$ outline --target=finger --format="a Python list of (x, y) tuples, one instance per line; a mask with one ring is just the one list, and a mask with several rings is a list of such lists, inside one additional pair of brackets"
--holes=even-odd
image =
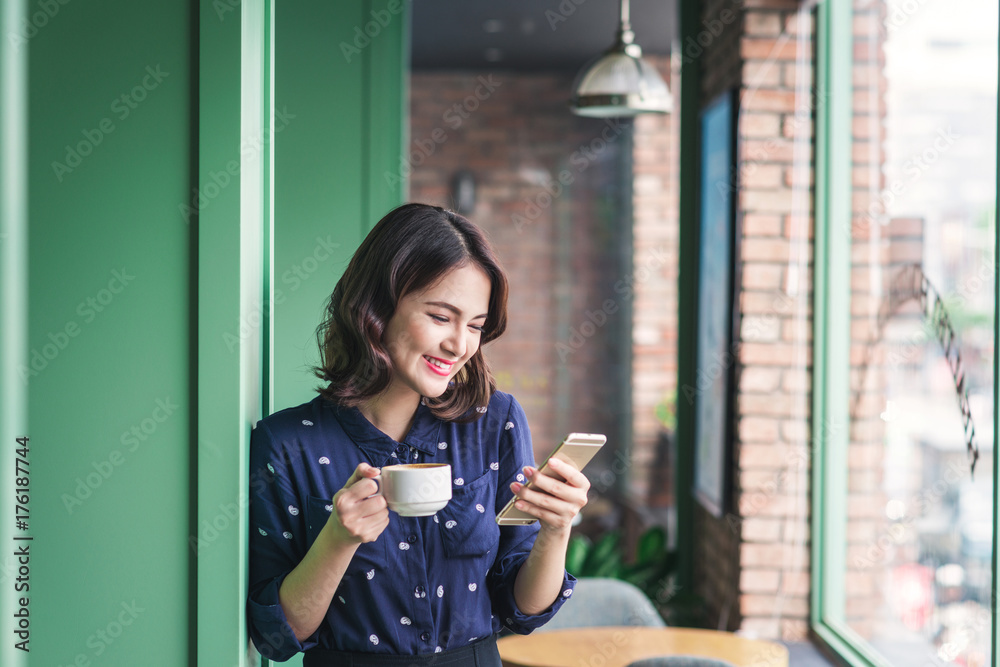
[(515, 507), (519, 510), (538, 519), (545, 524), (556, 527), (562, 527), (570, 525), (574, 516), (578, 513), (576, 511), (562, 512), (554, 511), (523, 500), (520, 500), (515, 503)]
[(540, 489), (523, 486), (515, 493), (521, 500), (559, 514), (575, 514), (585, 501), (585, 497), (581, 498), (579, 493), (574, 489), (565, 485), (561, 485), (566, 495), (556, 495)]
[(549, 465), (553, 471), (563, 478), (567, 484), (580, 488), (589, 488), (589, 481), (585, 475), (572, 463), (560, 459), (554, 458), (549, 461)]
[(383, 512), (388, 516), (388, 509), (386, 500), (382, 495), (368, 497), (360, 501), (357, 505), (358, 511), (363, 518), (367, 518), (378, 515)]
[[(542, 481), (540, 485), (533, 485), (515, 490), (515, 494), (529, 502), (531, 502), (558, 512), (568, 511), (577, 512), (587, 503), (588, 490), (574, 487), (564, 483), (552, 480)], [(543, 485), (550, 488), (542, 488)]]
[(360, 501), (372, 497), (381, 497), (376, 495), (379, 490), (379, 485), (374, 479), (368, 478), (362, 478), (357, 481), (345, 489), (352, 497)]
[(374, 478), (380, 474), (380, 468), (375, 467), (365, 462), (360, 462), (355, 470), (365, 477), (370, 478)]
[(381, 498), (381, 496), (374, 495), (378, 490), (378, 484), (372, 479), (361, 479), (357, 482), (341, 489), (332, 497), (338, 515), (342, 518), (357, 516), (361, 510), (361, 504), (368, 499)]
[(351, 534), (359, 537), (372, 529), (372, 524), (388, 523), (389, 518), (387, 506), (383, 497), (377, 496), (371, 498), (337, 503), (337, 515), (340, 522)]
[[(586, 486), (581, 486), (546, 475), (529, 468), (525, 470), (530, 480), (529, 488), (541, 490), (556, 496), (568, 498), (574, 497), (574, 492), (581, 491), (584, 493), (589, 489), (589, 482), (584, 475), (583, 479)], [(574, 481), (579, 483), (579, 479)]]
[(539, 489), (551, 492), (559, 485), (565, 484), (562, 479), (551, 476), (531, 467), (525, 467), (523, 470), (528, 481), (527, 484), (532, 488)]
[(514, 508), (538, 519), (538, 515), (542, 510), (542, 508), (522, 500), (519, 500), (515, 502)]
[(376, 468), (365, 462), (361, 462), (357, 466), (350, 477), (344, 485), (344, 488), (350, 487), (362, 479), (375, 477), (380, 473), (380, 469)]
[(346, 489), (350, 487), (359, 480), (363, 478), (361, 472), (363, 464), (359, 464), (352, 473), (348, 480), (344, 484), (342, 488)]

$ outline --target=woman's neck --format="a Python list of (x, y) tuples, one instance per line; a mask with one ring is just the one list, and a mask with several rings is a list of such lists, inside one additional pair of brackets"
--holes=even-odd
[(391, 385), (387, 390), (361, 404), (359, 408), (363, 416), (377, 428), (397, 442), (402, 441), (411, 428), (421, 397), (408, 388), (404, 392), (396, 392)]

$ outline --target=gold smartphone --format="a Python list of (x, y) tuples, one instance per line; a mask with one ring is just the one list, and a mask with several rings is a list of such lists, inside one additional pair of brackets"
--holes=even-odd
[[(570, 433), (555, 449), (538, 469), (541, 474), (553, 473), (549, 476), (560, 477), (549, 469), (548, 463), (552, 458), (556, 458), (573, 463), (577, 469), (582, 471), (585, 466), (606, 442), (606, 436), (602, 434), (576, 433)], [(513, 506), (518, 497), (514, 495), (497, 516), (496, 521), (500, 526), (511, 525), (529, 525), (539, 519), (519, 510)], [(530, 480), (526, 486), (532, 485)]]

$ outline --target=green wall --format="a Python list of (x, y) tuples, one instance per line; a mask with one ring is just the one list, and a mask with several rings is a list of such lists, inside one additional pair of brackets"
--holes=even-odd
[(178, 215), (177, 203), (187, 197), (191, 175), (191, 21), (189, 8), (181, 3), (146, 4), (120, 0), (58, 5), (58, 12), (29, 40), (29, 343), (34, 374), (27, 383), (31, 453), (31, 607), (36, 619), (31, 639), (31, 664), (70, 665), (81, 655), (97, 664), (125, 664), (140, 655), (158, 655), (163, 664), (187, 664), (191, 639), (193, 563), (187, 541), (191, 487), (192, 366), (191, 343), (191, 229)]
[[(399, 158), (402, 147), (408, 46), (408, 10), (400, 0), (345, 3), (318, 3), (314, 0), (287, 0), (276, 5), (275, 30), (275, 107), (293, 115), (275, 143), (274, 184), (274, 294), (275, 304), (274, 409), (279, 409), (311, 399), (318, 381), (307, 369), (319, 361), (314, 330), (323, 313), (326, 298), (364, 235), (386, 211), (402, 202), (402, 188), (391, 189), (386, 183), (385, 172), (399, 173)], [(360, 36), (364, 29), (375, 37)]]
[[(318, 360), (314, 331), (322, 316), (324, 302), (364, 232), (366, 207), (360, 196), (344, 197), (344, 191), (360, 195), (366, 175), (360, 157), (364, 148), (362, 133), (337, 131), (347, 126), (361, 129), (366, 113), (363, 96), (363, 51), (348, 63), (337, 44), (352, 41), (354, 26), (363, 24), (363, 3), (328, 3), (312, 11), (303, 11), (312, 0), (293, 0), (276, 4), (275, 67), (275, 107), (293, 115), (275, 145), (274, 182), (274, 332), (276, 344), (274, 363), (274, 410), (309, 400), (318, 381), (307, 369)], [(282, 39), (288, 33), (296, 36), (296, 40)], [(304, 201), (316, 202), (316, 206), (303, 206)]]
[[(136, 3), (117, 0), (18, 3), (4, 0), (1, 89), (4, 103), (3, 220), (3, 359), (4, 438), (25, 430), (30, 437), (30, 516), (28, 530), (13, 529), (9, 510), (2, 519), (3, 552), (12, 551), (11, 535), (30, 536), (31, 665), (238, 665), (244, 663), (246, 452), (250, 425), (266, 412), (308, 399), (315, 382), (303, 369), (315, 358), (313, 334), (324, 299), (367, 227), (401, 195), (382, 189), (382, 172), (396, 168), (403, 139), (406, 13), (396, 14), (350, 64), (339, 47), (383, 3), (286, 2), (274, 15), (266, 2)], [(5, 665), (26, 664), (11, 648), (11, 560), (7, 557), (1, 574)], [(265, 126), (273, 105), (275, 128), (286, 123), (259, 151), (241, 150), (241, 136), (261, 113)], [(16, 169), (21, 155), (27, 164), (26, 216), (14, 211), (23, 174)], [(12, 442), (0, 459), (5, 495), (13, 472)], [(24, 339), (16, 337), (17, 295), (26, 296)], [(26, 235), (26, 266), (9, 251), (21, 231)], [(10, 64), (27, 63), (25, 82)], [(9, 37), (26, 26), (23, 43)], [(220, 176), (234, 159), (230, 182)], [(192, 190), (210, 196), (192, 204)], [(27, 136), (26, 151), (11, 139)]]

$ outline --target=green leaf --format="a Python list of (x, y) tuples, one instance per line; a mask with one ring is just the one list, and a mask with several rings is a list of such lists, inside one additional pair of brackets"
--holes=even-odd
[(623, 567), (621, 556), (618, 552), (612, 552), (603, 560), (598, 562), (593, 572), (590, 576), (595, 577), (617, 578)]
[(638, 587), (648, 594), (650, 587), (656, 584), (658, 579), (665, 575), (664, 563), (638, 563), (624, 568), (621, 574), (622, 579)]
[(566, 566), (567, 572), (576, 577), (581, 576), (587, 556), (592, 546), (591, 540), (584, 536), (581, 535), (572, 537), (567, 547)]
[(590, 549), (582, 568), (582, 576), (609, 576), (605, 572), (612, 571), (621, 563), (621, 555), (618, 549), (620, 537), (618, 531), (609, 531)]
[(638, 542), (636, 562), (645, 564), (661, 561), (665, 556), (667, 548), (667, 538), (666, 531), (661, 526), (653, 526), (641, 535)]

